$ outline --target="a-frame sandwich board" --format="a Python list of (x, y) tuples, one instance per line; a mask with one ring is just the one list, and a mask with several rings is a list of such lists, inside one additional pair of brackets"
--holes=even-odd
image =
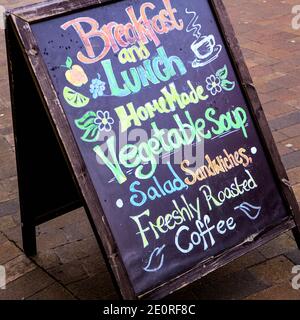
[[(31, 29), (33, 23), (89, 8), (96, 8), (100, 6), (98, 1), (53, 1), (40, 5), (16, 10), (8, 14), (6, 32), (13, 110), (20, 194), (24, 248), (28, 254), (34, 254), (36, 250), (34, 229), (37, 225), (80, 206), (85, 207), (97, 238), (124, 298), (160, 298), (198, 279), (276, 237), (283, 232), (292, 229), (299, 246), (299, 232), (296, 226), (300, 225), (299, 210), (261, 107), (258, 97), (243, 59), (223, 4), (220, 0), (210, 1), (210, 5), (226, 45), (243, 91), (247, 100), (252, 117), (260, 136), (281, 193), (287, 204), (290, 215), (279, 224), (270, 229), (265, 230), (252, 240), (223, 252), (208, 261), (201, 262), (181, 275), (139, 294), (135, 292), (122, 259), (117, 245), (88, 172), (82, 155), (79, 150), (66, 117)], [(109, 5), (113, 6), (115, 2), (105, 1)]]

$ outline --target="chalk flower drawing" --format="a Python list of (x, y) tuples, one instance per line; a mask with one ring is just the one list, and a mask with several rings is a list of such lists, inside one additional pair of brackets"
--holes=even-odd
[(101, 80), (101, 77), (99, 73), (97, 74), (97, 78), (93, 79), (90, 85), (90, 92), (92, 95), (94, 99), (96, 99), (104, 95), (104, 92), (106, 88), (106, 83)]
[(232, 91), (235, 87), (235, 82), (230, 81), (227, 79), (228, 75), (228, 69), (226, 65), (224, 65), (224, 67), (218, 70), (217, 71), (215, 75), (212, 75), (206, 78), (207, 87), (206, 85), (206, 87), (208, 91), (210, 91), (213, 96), (214, 96), (219, 93), (223, 90), (228, 91)]
[(101, 111), (97, 111), (97, 116), (94, 121), (95, 124), (98, 125), (100, 131), (104, 131), (108, 132), (111, 131), (112, 127), (112, 124), (114, 124), (114, 119), (110, 117), (110, 115), (108, 111), (103, 112)]
[(215, 96), (216, 94), (221, 92), (222, 90), (221, 85), (220, 87), (221, 81), (221, 80), (213, 75), (212, 75), (206, 78), (207, 87), (206, 85), (207, 90), (211, 92), (211, 94)]

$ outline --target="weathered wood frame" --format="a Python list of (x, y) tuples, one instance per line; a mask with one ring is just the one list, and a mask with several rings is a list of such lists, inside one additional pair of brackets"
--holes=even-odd
[(287, 219), (271, 229), (265, 230), (260, 234), (249, 238), (248, 241), (196, 265), (195, 267), (174, 279), (138, 296), (137, 297), (130, 282), (125, 268), (119, 255), (118, 249), (108, 224), (104, 213), (76, 143), (67, 120), (63, 109), (57, 96), (41, 54), (31, 31), (31, 25), (42, 20), (112, 2), (112, 0), (85, 0), (59, 1), (55, 0), (13, 10), (7, 14), (8, 23), (12, 24), (21, 47), (25, 58), (35, 80), (37, 88), (62, 149), (71, 168), (71, 172), (77, 183), (86, 209), (98, 240), (103, 246), (103, 252), (108, 261), (123, 298), (128, 299), (159, 299), (189, 284), (254, 249), (262, 245), (286, 231), (292, 229), (299, 248), (300, 246), (300, 215), (298, 205), (289, 182), (263, 111), (261, 104), (246, 65), (222, 0), (210, 0), (212, 11), (218, 24), (246, 99), (255, 125), (260, 137), (278, 186), (287, 205), (287, 209), (290, 215)]

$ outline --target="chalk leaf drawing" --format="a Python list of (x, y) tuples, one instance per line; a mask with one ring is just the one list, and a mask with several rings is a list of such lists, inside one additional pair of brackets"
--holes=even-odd
[(231, 91), (233, 90), (235, 86), (235, 82), (232, 82), (226, 79), (225, 79), (221, 81), (221, 86), (223, 90), (227, 91)]
[(232, 91), (235, 87), (235, 83), (234, 81), (230, 81), (227, 79), (228, 75), (228, 69), (226, 65), (224, 65), (224, 67), (216, 71), (215, 75), (210, 75), (210, 76), (206, 78), (206, 87), (209, 92), (214, 96), (218, 93), (222, 92), (222, 90), (228, 91)]
[(220, 79), (225, 80), (223, 79), (227, 79), (228, 75), (228, 69), (226, 65), (224, 67), (216, 71), (216, 76)]
[(232, 91), (235, 87), (235, 83), (234, 81), (230, 81), (227, 79), (228, 75), (228, 69), (226, 65), (224, 65), (224, 67), (218, 70), (217, 69), (216, 75), (221, 81), (221, 86), (223, 90), (228, 91)]
[(159, 247), (154, 250), (151, 254), (149, 258), (149, 260), (147, 266), (142, 269), (147, 272), (155, 272), (159, 271), (162, 267), (164, 263), (164, 260), (165, 256), (163, 252), (164, 248), (165, 250), (166, 245), (161, 246), (163, 247)]
[(97, 118), (97, 114), (96, 113), (92, 111), (88, 111), (79, 119), (75, 120), (75, 123), (78, 128), (84, 131), (84, 133), (81, 139), (86, 142), (93, 142), (97, 141), (99, 137), (99, 133), (100, 133), (98, 124), (95, 123), (95, 119)]
[(246, 202), (244, 202), (238, 206), (233, 209), (236, 210), (240, 210), (244, 213), (245, 213), (247, 217), (251, 220), (256, 220), (259, 216), (261, 212), (261, 207), (259, 206), (255, 206)]
[(65, 67), (67, 67), (69, 69), (72, 67), (73, 63), (72, 59), (69, 57), (67, 57)]

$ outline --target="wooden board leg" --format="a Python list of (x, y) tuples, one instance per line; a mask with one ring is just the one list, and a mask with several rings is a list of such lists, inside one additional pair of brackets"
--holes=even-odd
[(61, 147), (60, 142), (44, 106), (25, 58), (21, 47), (12, 25), (8, 23), (6, 30), (6, 39), (9, 68), (12, 108), (18, 176), (18, 181), (22, 228), (23, 248), (26, 256), (33, 256), (37, 254), (35, 226), (75, 209), (81, 206), (81, 198), (73, 177), (71, 169)]
[(300, 232), (298, 227), (296, 227), (292, 230), (293, 234), (293, 235), (297, 244), (299, 251), (300, 249)]
[(26, 255), (26, 256), (31, 257), (29, 256), (34, 256), (37, 254), (36, 237), (36, 233), (35, 226), (31, 224), (31, 225), (22, 224), (22, 232), (23, 248)]

